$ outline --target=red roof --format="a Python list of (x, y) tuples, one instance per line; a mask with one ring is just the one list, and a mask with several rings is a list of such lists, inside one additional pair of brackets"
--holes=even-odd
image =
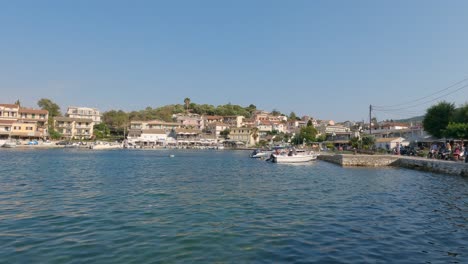
[(24, 108), (20, 108), (19, 112), (22, 113), (40, 114), (48, 114), (48, 111), (47, 110), (37, 109)]
[(0, 124), (12, 124), (17, 121), (15, 120), (4, 120), (0, 119)]
[(0, 106), (6, 107), (9, 108), (19, 108), (19, 106), (15, 104), (0, 104)]
[(223, 116), (206, 116), (206, 119), (209, 120), (218, 120), (223, 119)]

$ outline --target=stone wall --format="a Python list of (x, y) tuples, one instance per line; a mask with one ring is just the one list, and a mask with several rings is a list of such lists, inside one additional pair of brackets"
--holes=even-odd
[(382, 155), (367, 155), (329, 154), (321, 154), (318, 159), (344, 166), (357, 166), (374, 167), (395, 166), (426, 171), (445, 174), (458, 175), (468, 177), (468, 163), (437, 160), (422, 158), (402, 156)]
[(344, 166), (357, 166), (374, 167), (378, 167), (389, 166), (393, 164), (398, 160), (399, 156), (381, 155), (356, 155), (340, 154), (332, 155), (327, 154), (323, 154), (318, 157), (318, 159), (330, 162)]
[(463, 177), (468, 177), (468, 163), (456, 162), (451, 161), (435, 160), (430, 159), (418, 158), (403, 157), (398, 160), (398, 162), (394, 165), (406, 168), (427, 171), (431, 172), (447, 174), (465, 176)]

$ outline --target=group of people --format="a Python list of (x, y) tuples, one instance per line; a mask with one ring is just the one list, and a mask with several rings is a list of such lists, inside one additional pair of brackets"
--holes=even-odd
[(451, 155), (452, 156), (454, 160), (464, 160), (467, 164), (468, 162), (468, 150), (467, 146), (468, 144), (458, 143), (452, 142), (452, 143), (447, 141), (446, 143), (436, 143), (436, 142), (431, 145), (429, 155), (430, 158), (435, 158), (439, 156), (444, 159), (448, 159)]

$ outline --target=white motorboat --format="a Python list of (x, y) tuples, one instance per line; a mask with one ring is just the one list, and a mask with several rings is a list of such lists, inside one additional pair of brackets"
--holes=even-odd
[(100, 142), (96, 142), (96, 143), (91, 145), (90, 148), (90, 149), (97, 150), (103, 150), (118, 149), (122, 149), (123, 147), (123, 145), (119, 143), (114, 143)]
[(15, 148), (17, 145), (15, 141), (6, 141), (2, 146), (2, 147), (7, 148)]
[(311, 152), (298, 153), (280, 154), (271, 154), (270, 158), (268, 160), (275, 163), (297, 163), (308, 162), (314, 160), (316, 160), (318, 155), (315, 153), (311, 151)]
[(273, 152), (274, 151), (265, 151), (256, 149), (256, 150), (253, 151), (250, 155), (251, 158), (266, 158), (270, 157)]

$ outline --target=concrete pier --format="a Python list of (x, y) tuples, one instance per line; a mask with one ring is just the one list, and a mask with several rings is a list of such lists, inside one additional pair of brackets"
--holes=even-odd
[(390, 155), (366, 155), (358, 154), (360, 155), (342, 154), (321, 154), (318, 159), (340, 165), (345, 167), (350, 166), (378, 167), (393, 166), (426, 171), (430, 172), (463, 176), (468, 178), (468, 163), (429, 159), (425, 158)]

